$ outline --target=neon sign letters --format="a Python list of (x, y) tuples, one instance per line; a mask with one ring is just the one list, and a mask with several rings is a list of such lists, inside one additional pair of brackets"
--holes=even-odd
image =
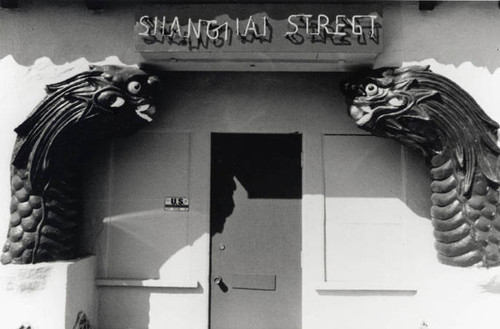
[(273, 20), (264, 14), (256, 14), (244, 19), (237, 18), (233, 19), (203, 19), (183, 18), (182, 23), (178, 15), (171, 18), (164, 16), (152, 16), (144, 15), (138, 19), (139, 28), (138, 35), (149, 42), (170, 42), (174, 41), (177, 45), (190, 43), (194, 40), (205, 40), (227, 44), (239, 39), (243, 42), (250, 40), (255, 40), (271, 42), (273, 38), (280, 37), (296, 44), (297, 37), (315, 40), (319, 38), (331, 39), (333, 44), (339, 40), (351, 37), (366, 37), (378, 44), (379, 29), (381, 28), (378, 14), (360, 15), (343, 15), (329, 16), (325, 14), (290, 14), (287, 19), (279, 21)]

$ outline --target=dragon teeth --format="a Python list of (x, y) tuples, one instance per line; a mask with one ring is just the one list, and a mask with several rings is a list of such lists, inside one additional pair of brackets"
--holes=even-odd
[(145, 104), (138, 106), (136, 111), (139, 112), (143, 112), (147, 111), (150, 107), (150, 104)]
[(153, 119), (148, 115), (144, 113), (142, 113), (138, 111), (136, 111), (137, 115), (143, 119), (149, 122), (153, 121)]
[[(142, 104), (144, 105), (139, 105), (136, 110), (136, 114), (141, 118), (149, 122), (153, 121), (153, 119), (146, 113), (145, 112), (149, 110), (150, 110), (151, 106), (150, 104)], [(149, 112), (151, 112), (151, 114), (154, 114), (154, 107), (153, 110)]]

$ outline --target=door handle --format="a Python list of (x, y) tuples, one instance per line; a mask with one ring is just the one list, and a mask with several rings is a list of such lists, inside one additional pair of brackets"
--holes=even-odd
[(228, 288), (226, 284), (225, 284), (220, 276), (215, 276), (213, 280), (214, 283), (220, 288), (222, 292), (226, 293), (228, 290)]

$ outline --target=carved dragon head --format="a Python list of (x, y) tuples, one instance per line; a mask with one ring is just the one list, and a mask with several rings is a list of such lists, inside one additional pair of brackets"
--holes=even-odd
[(160, 82), (156, 76), (149, 75), (143, 70), (133, 67), (107, 65), (109, 66), (91, 66), (90, 70), (74, 76), (61, 82), (46, 86), (48, 95), (34, 110), (26, 120), (15, 129), (18, 137), (13, 156), (13, 165), (18, 168), (25, 168), (30, 160), (30, 175), (34, 192), (41, 192), (50, 174), (50, 162), (63, 143), (79, 141), (88, 141), (120, 133), (128, 133), (136, 130), (145, 123), (152, 121), (152, 116), (155, 112), (153, 98), (158, 91)]
[(496, 130), (500, 127), (496, 122), (489, 118), (471, 96), (452, 81), (431, 71), (426, 67), (397, 68), (379, 69), (346, 82), (343, 87), (349, 106), (349, 114), (355, 120), (358, 127), (379, 136), (393, 138), (412, 148), (419, 150), (425, 157), (431, 157), (447, 149), (454, 152), (455, 161), (464, 169), (466, 178), (462, 187), (465, 194), (469, 191), (473, 175), (478, 168), (494, 183), (500, 183), (496, 166), (496, 157), (492, 162), (489, 153), (500, 154), (497, 144)]
[(11, 170), (11, 214), (7, 239), (0, 260), (2, 264), (16, 263), (21, 264), (60, 260), (72, 259), (80, 255), (79, 245), (83, 221), (81, 193), (81, 166), (97, 141), (123, 133), (131, 133), (146, 123), (150, 122), (155, 111), (153, 100), (159, 90), (159, 79), (138, 68), (121, 66), (91, 66), (90, 70), (76, 75), (61, 82), (47, 86), (47, 95), (22, 124), (15, 129), (18, 135), (14, 148)]
[(500, 181), (498, 166), (499, 150), (496, 133), (499, 125), (488, 117), (472, 97), (451, 80), (430, 71), (428, 67), (405, 67), (403, 68), (384, 68), (363, 73), (347, 81), (341, 86), (346, 97), (350, 115), (358, 127), (379, 136), (393, 138), (408, 146), (421, 152), (432, 163), (431, 175), (434, 181), (431, 187), (433, 194), (431, 214), (435, 228), (436, 246), (441, 261), (450, 265), (466, 266), (482, 262), (487, 266), (500, 264), (500, 219), (497, 214), (498, 192)]

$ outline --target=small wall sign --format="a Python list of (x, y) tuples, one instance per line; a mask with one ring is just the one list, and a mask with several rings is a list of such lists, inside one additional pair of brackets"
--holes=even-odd
[(167, 211), (185, 211), (185, 212), (189, 211), (189, 198), (183, 197), (166, 197), (165, 200), (164, 210)]

